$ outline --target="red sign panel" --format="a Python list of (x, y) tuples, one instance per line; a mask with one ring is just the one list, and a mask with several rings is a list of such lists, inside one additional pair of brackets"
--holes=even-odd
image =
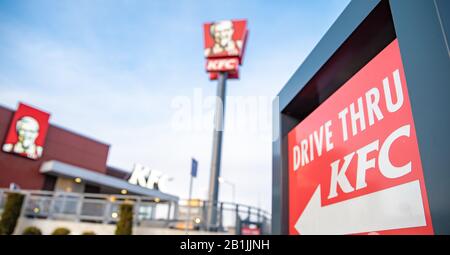
[(216, 22), (204, 24), (204, 36), (205, 58), (220, 58), (237, 57), (241, 58), (244, 50), (245, 41), (247, 32), (246, 27), (246, 20), (225, 20)]
[(414, 124), (398, 42), (395, 40), (382, 51), (288, 134), (289, 180), (289, 234), (433, 234), (433, 230)]
[[(228, 72), (227, 79), (239, 79), (239, 72), (237, 71), (235, 72)], [(218, 72), (210, 72), (209, 74), (210, 80), (217, 80), (218, 78)]]
[(4, 144), (3, 145), (3, 151), (20, 155), (32, 159), (39, 159), (42, 155), (46, 136), (49, 125), (49, 114), (20, 103), (18, 108), (14, 115)]
[(261, 235), (261, 231), (260, 228), (251, 228), (247, 226), (243, 227), (242, 227), (241, 231), (242, 235)]
[(210, 79), (213, 80), (217, 79), (219, 72), (229, 72), (228, 79), (236, 79), (239, 77), (238, 70), (238, 65), (242, 64), (242, 60), (245, 48), (246, 39), (248, 34), (247, 29), (247, 22), (244, 20), (225, 20), (216, 22), (204, 24), (204, 53), (207, 60), (206, 69), (210, 74)]

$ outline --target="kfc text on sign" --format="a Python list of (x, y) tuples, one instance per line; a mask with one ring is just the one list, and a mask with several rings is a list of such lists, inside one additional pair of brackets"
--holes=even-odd
[(217, 59), (207, 59), (206, 68), (207, 72), (227, 72), (229, 71), (236, 72), (238, 71), (239, 63), (239, 59), (237, 58), (219, 58)]
[(288, 134), (289, 154), (289, 176), (290, 212), (289, 221), (290, 233), (313, 234), (351, 234), (390, 230), (385, 233), (432, 233), (431, 221), (420, 159), (404, 74), (396, 39), (295, 128)]
[(131, 175), (128, 180), (129, 184), (137, 185), (145, 188), (161, 190), (166, 190), (166, 183), (169, 177), (161, 172), (156, 170), (152, 170), (148, 167), (144, 166), (140, 164), (135, 164)]

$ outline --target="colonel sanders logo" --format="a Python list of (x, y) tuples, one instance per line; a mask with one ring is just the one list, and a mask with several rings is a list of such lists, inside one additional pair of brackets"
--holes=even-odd
[(237, 21), (226, 20), (207, 24), (205, 24), (205, 55), (207, 58), (214, 57), (224, 57), (235, 56), (240, 57), (243, 51), (244, 43), (246, 32), (246, 21)]
[(33, 159), (37, 159), (41, 157), (43, 152), (43, 144), (48, 127), (48, 123), (49, 115), (36, 109), (30, 107), (22, 104), (20, 104), (18, 109), (14, 115), (6, 141), (3, 147), (3, 151), (18, 154)]
[(233, 36), (235, 32), (234, 26), (232, 21), (226, 20), (227, 21), (222, 21), (211, 24), (209, 32), (210, 32), (210, 35), (214, 41), (213, 47), (205, 49), (205, 53), (206, 57), (209, 57), (219, 55), (224, 55), (235, 56), (239, 55), (243, 45), (243, 40), (233, 40)]
[(212, 80), (217, 79), (218, 73), (221, 72), (228, 72), (228, 79), (235, 79), (239, 77), (238, 72), (238, 66), (242, 64), (242, 60), (248, 31), (247, 30), (247, 21), (243, 20), (225, 20), (217, 22), (204, 24), (204, 32), (205, 46), (204, 51), (206, 59), (207, 57), (206, 69), (209, 73)]

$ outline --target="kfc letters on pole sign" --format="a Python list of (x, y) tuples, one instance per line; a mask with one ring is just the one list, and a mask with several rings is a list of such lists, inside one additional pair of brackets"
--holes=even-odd
[(235, 79), (239, 78), (238, 70), (238, 66), (242, 64), (243, 55), (245, 48), (246, 39), (248, 34), (247, 27), (246, 29), (247, 23), (245, 20), (225, 20), (216, 22), (204, 24), (204, 52), (207, 60), (206, 69), (210, 74), (210, 79), (213, 80), (217, 79), (219, 72), (228, 72), (228, 79)]
[(220, 59), (207, 59), (206, 68), (207, 72), (236, 72), (238, 71), (239, 63), (239, 59), (237, 58), (227, 58), (223, 59), (219, 58)]
[(17, 154), (34, 160), (39, 159), (42, 155), (46, 136), (49, 125), (49, 114), (36, 109), (21, 103), (20, 103), (17, 110), (14, 115), (9, 128), (6, 139), (2, 148), (4, 152)]
[(395, 40), (383, 50), (288, 134), (289, 180), (289, 234), (363, 234), (367, 233), (388, 234), (432, 234), (433, 230), (416, 134), (398, 42)]

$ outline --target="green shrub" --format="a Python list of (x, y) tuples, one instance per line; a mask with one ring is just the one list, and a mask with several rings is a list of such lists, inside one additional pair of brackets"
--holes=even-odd
[(81, 234), (84, 235), (95, 235), (97, 234), (93, 231), (85, 231)]
[(10, 235), (13, 233), (17, 223), (18, 219), (20, 216), (22, 206), (24, 198), (24, 194), (14, 193), (9, 193), (8, 192), (3, 214), (0, 221), (0, 234), (3, 235)]
[(133, 205), (131, 204), (125, 203), (120, 205), (119, 217), (119, 221), (117, 222), (115, 234), (118, 235), (130, 235), (132, 234), (133, 216)]
[(42, 233), (40, 229), (36, 227), (32, 226), (28, 226), (30, 227), (25, 228), (22, 233), (22, 235), (42, 235)]
[(66, 228), (62, 227), (58, 228), (56, 228), (52, 233), (52, 235), (68, 235), (70, 234), (70, 230)]

